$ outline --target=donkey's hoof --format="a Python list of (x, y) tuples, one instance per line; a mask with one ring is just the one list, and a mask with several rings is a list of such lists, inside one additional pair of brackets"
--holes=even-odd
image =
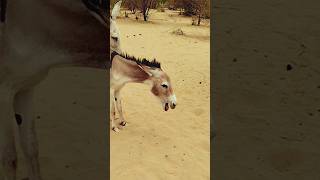
[(127, 124), (127, 122), (123, 121), (119, 124), (122, 126), (126, 126)]
[(112, 130), (116, 132), (120, 132), (119, 128), (115, 127), (113, 127)]

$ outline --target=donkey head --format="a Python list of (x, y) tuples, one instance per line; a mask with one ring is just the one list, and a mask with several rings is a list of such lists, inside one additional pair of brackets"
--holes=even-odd
[(115, 21), (120, 12), (120, 9), (122, 1), (120, 0), (120, 1), (116, 3), (112, 11), (111, 17), (110, 20), (110, 49), (119, 53), (121, 52), (120, 47), (120, 32), (116, 23), (116, 21)]
[(145, 72), (149, 74), (149, 82), (151, 82), (152, 86), (151, 91), (154, 95), (160, 99), (162, 106), (165, 111), (169, 110), (169, 106), (173, 109), (175, 108), (177, 104), (177, 100), (175, 95), (173, 89), (169, 76), (159, 67), (159, 68), (150, 67), (146, 66), (141, 66)]

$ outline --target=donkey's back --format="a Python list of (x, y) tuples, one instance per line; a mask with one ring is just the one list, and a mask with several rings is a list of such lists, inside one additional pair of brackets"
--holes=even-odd
[[(30, 0), (26, 1), (16, 0), (0, 0), (2, 18), (4, 23), (0, 23), (1, 28), (0, 51), (0, 83), (6, 80), (14, 81), (15, 86), (33, 83), (28, 81), (34, 81), (40, 79), (36, 76), (42, 76), (45, 71), (56, 65), (74, 65), (78, 63), (89, 67), (91, 66), (82, 62), (89, 62), (93, 66), (100, 66), (106, 59), (106, 54), (109, 49), (107, 46), (107, 28), (94, 18), (91, 14), (96, 14), (96, 17), (102, 19), (103, 13), (99, 4), (92, 4), (90, 0), (75, 1), (73, 0)], [(11, 72), (5, 74), (1, 72)], [(98, 8), (93, 10), (92, 7)], [(91, 9), (88, 6), (91, 5)]]

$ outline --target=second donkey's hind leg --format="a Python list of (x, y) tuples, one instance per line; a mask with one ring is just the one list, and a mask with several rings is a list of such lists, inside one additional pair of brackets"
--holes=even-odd
[(14, 108), (15, 106), (16, 119), (18, 124), (20, 139), (21, 146), (26, 160), (28, 171), (29, 180), (41, 180), (40, 174), (40, 170), (38, 158), (38, 145), (34, 122), (35, 118), (33, 98), (33, 89), (20, 92), (16, 95), (15, 99)]
[(13, 103), (13, 96), (7, 90), (3, 90), (0, 86), (0, 180), (15, 180), (16, 178), (17, 158), (14, 140), (15, 140), (13, 127), (14, 123), (13, 118), (14, 120)]

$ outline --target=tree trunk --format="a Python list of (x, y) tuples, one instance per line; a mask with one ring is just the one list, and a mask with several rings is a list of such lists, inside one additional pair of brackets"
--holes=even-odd
[(147, 17), (146, 13), (143, 14), (144, 18), (144, 21), (147, 21)]
[(147, 21), (148, 20), (149, 8), (148, 7), (143, 10), (144, 21)]
[(201, 20), (201, 15), (199, 13), (198, 18), (198, 26), (200, 26)]

